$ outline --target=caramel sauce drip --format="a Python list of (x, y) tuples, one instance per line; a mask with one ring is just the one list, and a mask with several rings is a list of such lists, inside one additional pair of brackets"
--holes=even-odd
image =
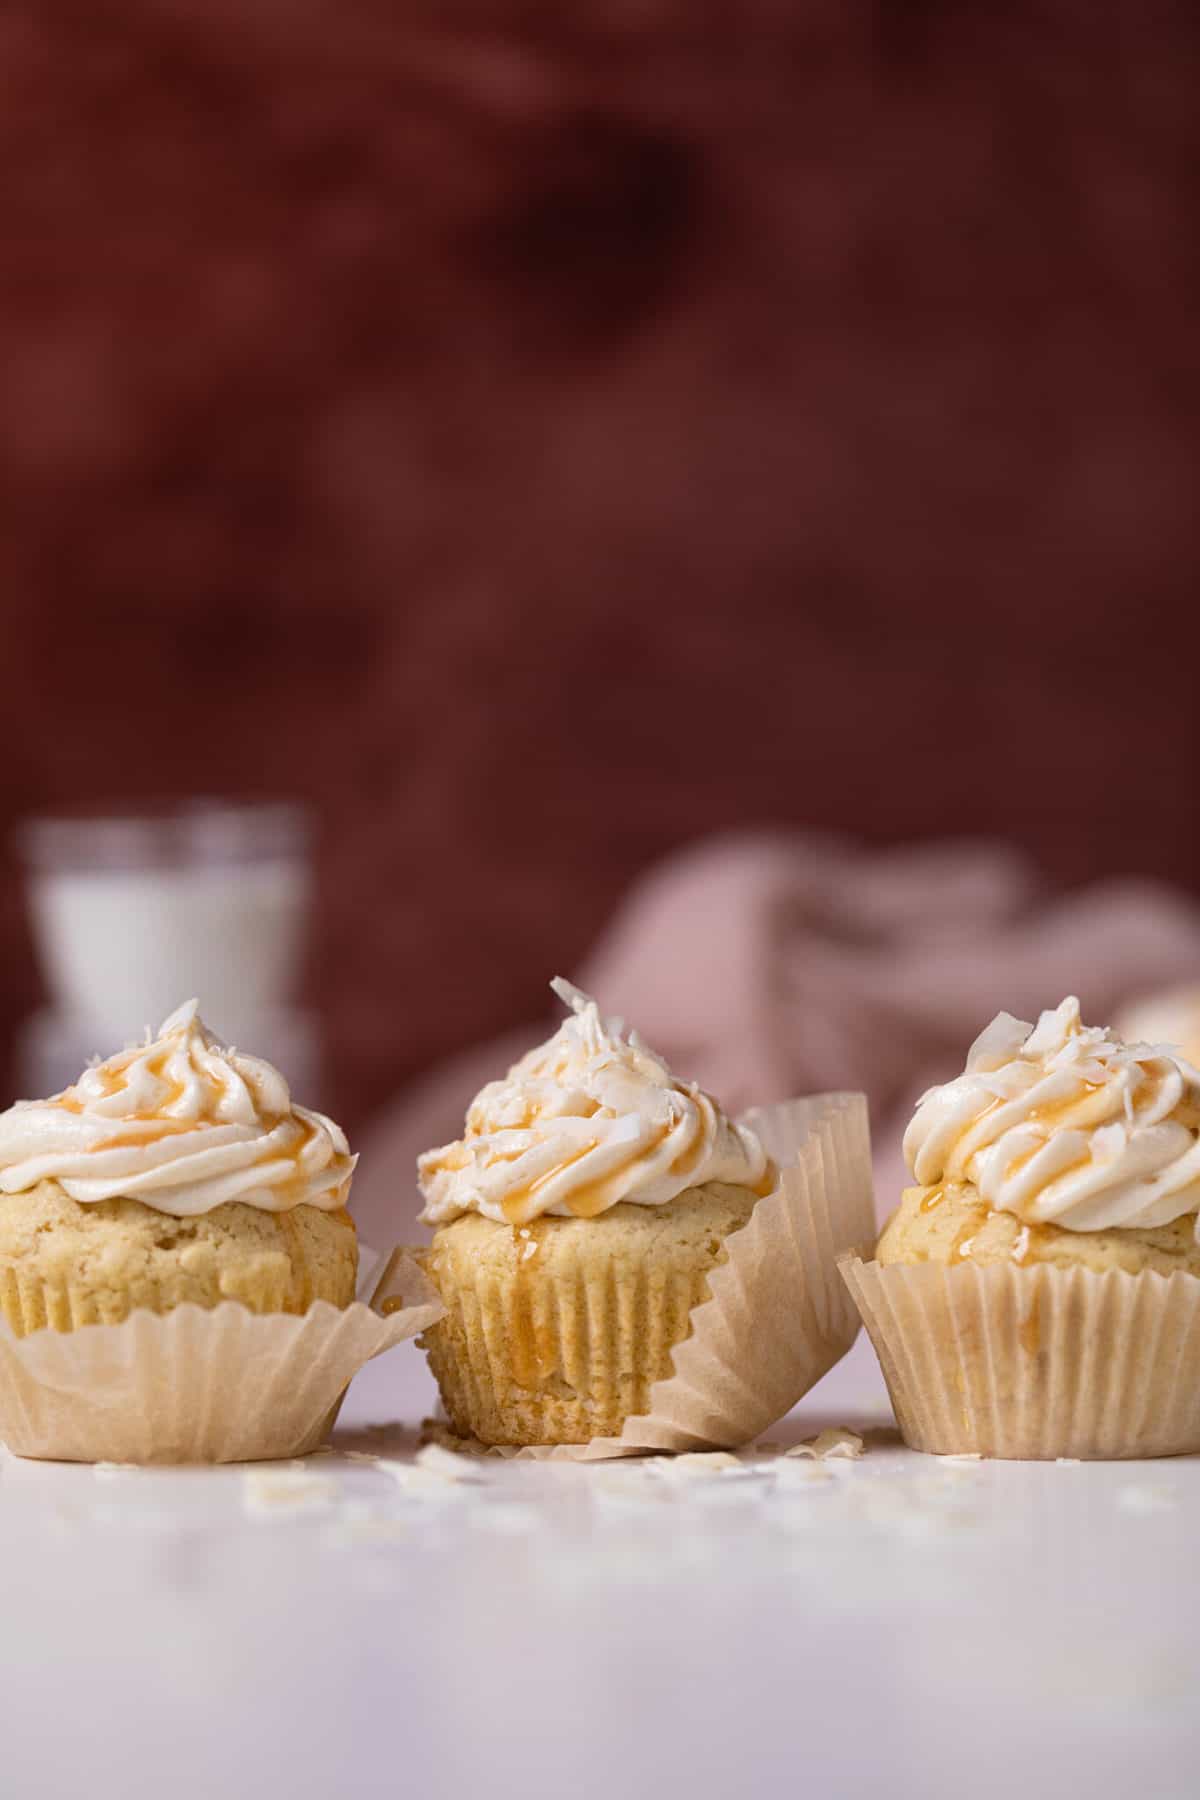
[(941, 1184), (930, 1189), (921, 1199), (918, 1209), (923, 1215), (932, 1211), (945, 1200), (946, 1192), (945, 1184)]
[(1041, 1346), (1041, 1324), (1040, 1315), (1041, 1289), (1035, 1287), (1029, 1313), (1018, 1324), (1018, 1339), (1023, 1350), (1031, 1356), (1037, 1356)]
[(953, 1267), (969, 1260), (973, 1241), (989, 1218), (992, 1210), (982, 1201), (973, 1207), (971, 1217), (958, 1231), (951, 1247), (948, 1260)]
[[(526, 1185), (506, 1195), (501, 1202), (501, 1208), (507, 1221), (515, 1225), (524, 1225), (536, 1210), (536, 1199), (546, 1186), (568, 1168), (588, 1155), (595, 1147), (594, 1141), (582, 1147), (573, 1155)], [(585, 1186), (582, 1191), (585, 1195), (588, 1190)]]
[(706, 1146), (704, 1131), (698, 1131), (695, 1143), (676, 1157), (670, 1166), (670, 1173), (685, 1178), (693, 1172), (702, 1160)]
[[(564, 1202), (573, 1217), (591, 1219), (617, 1203), (632, 1189), (631, 1168), (627, 1167), (576, 1188), (564, 1195)], [(534, 1181), (504, 1197), (501, 1206), (507, 1222), (521, 1227), (537, 1214), (536, 1200), (547, 1185), (597, 1147), (594, 1140)], [(671, 1173), (685, 1176), (699, 1162), (705, 1147), (702, 1135), (700, 1141), (671, 1165)], [(763, 1199), (774, 1190), (778, 1177), (777, 1166), (769, 1159), (763, 1177), (750, 1190)], [(669, 1133), (670, 1125), (663, 1125), (655, 1142), (642, 1151), (636, 1163), (647, 1162)]]
[[(167, 1082), (164, 1066), (167, 1052), (163, 1053), (147, 1066), (149, 1074), (158, 1081), (167, 1085), (167, 1092), (155, 1099), (151, 1111), (129, 1113), (129, 1119), (157, 1119), (161, 1112), (181, 1101), (186, 1091), (186, 1084), (178, 1079)], [(102, 1100), (112, 1098), (129, 1088), (125, 1069), (111, 1069), (100, 1067), (95, 1072), (99, 1079)], [(75, 1096), (75, 1089), (67, 1089), (52, 1102), (62, 1109), (76, 1115), (82, 1114), (85, 1109), (83, 1102)], [(193, 1129), (197, 1121), (178, 1122), (163, 1120), (164, 1129)]]
[(1027, 1116), (1029, 1121), (1044, 1124), (1062, 1124), (1072, 1112), (1084, 1106), (1096, 1094), (1101, 1091), (1103, 1084), (1092, 1082), (1082, 1082), (1081, 1091), (1064, 1100), (1037, 1106), (1031, 1109)]
[(774, 1191), (779, 1179), (779, 1168), (772, 1158), (768, 1158), (763, 1175), (758, 1183), (750, 1185), (749, 1191), (755, 1194), (757, 1198), (765, 1198)]
[(559, 1366), (561, 1339), (542, 1283), (532, 1277), (539, 1260), (538, 1254), (528, 1255), (529, 1244), (540, 1245), (541, 1232), (537, 1223), (532, 1223), (525, 1238), (514, 1235), (516, 1258), (510, 1345), (515, 1379), (520, 1386), (532, 1390), (542, 1388), (557, 1375), (565, 1373)]
[(1014, 1247), (1012, 1259), (1018, 1266), (1023, 1266), (1028, 1261), (1030, 1249), (1040, 1244), (1044, 1246), (1051, 1241), (1053, 1234), (1052, 1229), (1044, 1224), (1022, 1221), (1019, 1234), (1020, 1252)]
[[(96, 1152), (145, 1146), (166, 1137), (202, 1132), (210, 1121), (203, 1119), (175, 1119), (161, 1116), (164, 1109), (178, 1103), (184, 1096), (187, 1084), (177, 1079), (167, 1082), (164, 1068), (168, 1052), (164, 1051), (148, 1065), (149, 1074), (167, 1085), (167, 1092), (156, 1099), (150, 1111), (129, 1113), (125, 1119), (113, 1119), (113, 1133), (94, 1142), (90, 1148)], [(304, 1150), (317, 1134), (317, 1126), (297, 1117), (298, 1137), (284, 1153), (297, 1164), (297, 1172), (292, 1180), (275, 1188), (275, 1194), (285, 1197), (289, 1208), (305, 1202), (309, 1185), (299, 1171), (299, 1163)], [(110, 1098), (128, 1087), (124, 1070), (99, 1070), (103, 1098)], [(69, 1088), (54, 1098), (53, 1104), (76, 1116), (84, 1114), (85, 1106)], [(130, 1131), (129, 1126), (136, 1122), (153, 1122), (155, 1130), (152, 1136)], [(287, 1114), (263, 1120), (266, 1130), (274, 1129)]]
[(584, 1219), (595, 1217), (620, 1201), (629, 1186), (627, 1171), (620, 1171), (615, 1175), (586, 1185), (573, 1191), (565, 1200), (573, 1217)]
[[(157, 1128), (154, 1138), (118, 1130), (109, 1136), (94, 1142), (89, 1148), (95, 1151), (146, 1146), (164, 1137), (182, 1135), (204, 1129), (197, 1121), (164, 1120), (154, 1120)], [(136, 1115), (140, 1117), (152, 1118), (154, 1115)]]
[(308, 1194), (308, 1183), (298, 1175), (286, 1182), (273, 1185), (271, 1190), (272, 1196), (283, 1204), (277, 1210), (274, 1206), (270, 1209), (280, 1219), (284, 1218), (292, 1208), (304, 1203)]

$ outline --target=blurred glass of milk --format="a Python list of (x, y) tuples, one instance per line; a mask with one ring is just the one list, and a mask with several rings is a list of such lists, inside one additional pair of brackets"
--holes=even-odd
[(198, 801), (170, 809), (118, 816), (43, 817), (28, 821), (20, 831), (36, 950), (51, 1004), (26, 1023), (18, 1053), (21, 1092), (40, 1096), (73, 1082), (86, 1060), (139, 1039), (183, 1000), (196, 996), (206, 1023), (223, 1039), (279, 1063), (300, 1098), (312, 1101), (319, 1074), (315, 1022), (293, 1005), (305, 942), (311, 892), (310, 825), (306, 812), (294, 805)]

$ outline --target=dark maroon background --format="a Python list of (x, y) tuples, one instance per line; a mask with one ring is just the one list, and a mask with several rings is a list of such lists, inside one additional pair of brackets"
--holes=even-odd
[[(207, 0), (13, 0), (0, 17), (4, 218), (0, 284), (0, 585), (5, 683), (0, 829), (33, 808), (151, 793), (298, 791), (320, 809), (322, 897), (313, 974), (351, 1123), (424, 1062), (476, 1035), (541, 1011), (544, 977), (574, 963), (633, 873), (701, 832), (771, 819), (891, 839), (942, 832), (1002, 833), (1031, 847), (1056, 879), (1141, 869), (1200, 886), (1196, 820), (1198, 615), (1196, 273), (1200, 16), (1191, 5), (1134, 7), (583, 0), (574, 5)], [(0, 1038), (37, 997), (12, 870), (0, 885)]]

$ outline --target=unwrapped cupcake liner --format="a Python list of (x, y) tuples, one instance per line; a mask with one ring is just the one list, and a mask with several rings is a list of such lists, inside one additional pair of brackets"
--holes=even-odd
[(368, 1305), (361, 1297), (344, 1309), (319, 1300), (304, 1315), (256, 1314), (230, 1300), (210, 1310), (188, 1303), (162, 1315), (139, 1309), (116, 1325), (86, 1325), (65, 1333), (46, 1328), (19, 1339), (0, 1318), (0, 1440), (16, 1455), (49, 1460), (138, 1463), (216, 1463), (297, 1457), (313, 1451), (330, 1430), (351, 1377), (368, 1361), (436, 1321), (443, 1311), (435, 1290), (411, 1258), (397, 1252), (391, 1257)]
[[(673, 1373), (651, 1386), (648, 1410), (626, 1418), (619, 1434), (566, 1445), (495, 1446), (500, 1455), (587, 1461), (656, 1450), (677, 1452), (743, 1446), (784, 1415), (850, 1349), (860, 1325), (857, 1312), (837, 1272), (838, 1257), (849, 1251), (865, 1252), (876, 1235), (866, 1098), (858, 1094), (827, 1094), (753, 1110), (745, 1116), (781, 1169), (777, 1188), (757, 1202), (745, 1225), (725, 1239), (726, 1260), (706, 1273), (707, 1299), (698, 1291), (690, 1313), (690, 1334), (672, 1350)], [(575, 1339), (586, 1324), (573, 1304), (566, 1327), (573, 1340), (562, 1344), (560, 1367), (603, 1351), (603, 1346), (580, 1347)], [(631, 1293), (622, 1303), (653, 1307), (652, 1297)]]
[(1116, 1459), (1166, 1456), (1200, 1451), (1200, 1278), (1181, 1272), (1165, 1275), (1036, 1265), (884, 1265), (848, 1256), (840, 1268), (877, 1351), (903, 1438), (918, 1451), (1012, 1459)]

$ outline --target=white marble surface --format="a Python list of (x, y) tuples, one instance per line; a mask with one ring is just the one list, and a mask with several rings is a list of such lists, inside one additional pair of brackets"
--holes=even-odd
[(349, 1398), (333, 1454), (277, 1470), (105, 1471), (4, 1460), (0, 1469), (0, 1791), (6, 1796), (174, 1797), (497, 1796), (785, 1795), (1037, 1796), (1062, 1791), (1171, 1800), (1197, 1793), (1197, 1555), (1192, 1533), (1200, 1508), (1200, 1459), (1137, 1465), (946, 1464), (899, 1448), (868, 1344), (857, 1349), (773, 1436), (788, 1444), (836, 1422), (876, 1430), (861, 1461), (822, 1465), (763, 1458), (748, 1472), (673, 1480), (660, 1466), (468, 1463), (469, 1484), (360, 1459), (367, 1450), (410, 1464), (416, 1435), (368, 1429), (398, 1415), (413, 1428), (433, 1398), (419, 1351), (406, 1344), (363, 1373)]

